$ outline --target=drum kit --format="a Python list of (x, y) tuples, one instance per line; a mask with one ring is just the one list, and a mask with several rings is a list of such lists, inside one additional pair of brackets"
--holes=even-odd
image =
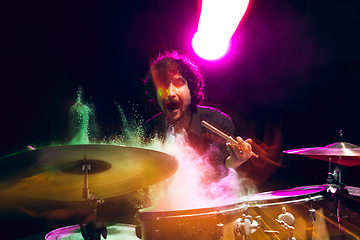
[[(336, 240), (351, 237), (359, 240), (360, 228), (350, 221), (351, 228), (347, 226), (341, 211), (346, 204), (346, 199), (357, 188), (349, 188), (343, 183), (341, 168), (331, 173), (331, 163), (349, 167), (360, 165), (360, 147), (346, 142), (337, 142), (324, 147), (306, 148), (283, 151), (288, 154), (295, 154), (329, 162), (329, 170), (326, 184), (322, 185), (307, 186), (255, 194), (239, 198), (234, 204), (202, 208), (167, 211), (158, 211), (151, 208), (140, 209), (137, 213), (138, 225), (115, 223), (106, 225), (97, 221), (97, 206), (109, 198), (129, 193), (161, 182), (173, 175), (178, 170), (178, 163), (175, 158), (162, 152), (141, 148), (113, 145), (95, 145), (91, 144), (60, 146), (31, 150), (1, 158), (0, 189), (13, 194), (59, 201), (84, 201), (88, 208), (88, 217), (86, 223), (55, 229), (45, 236), (45, 240), (66, 239), (84, 239), (88, 240), (105, 238), (110, 239), (176, 240), (191, 239), (232, 239), (334, 239), (329, 224), (336, 225)], [(336, 213), (327, 214), (323, 202), (337, 202)], [(355, 212), (352, 216), (358, 216)]]

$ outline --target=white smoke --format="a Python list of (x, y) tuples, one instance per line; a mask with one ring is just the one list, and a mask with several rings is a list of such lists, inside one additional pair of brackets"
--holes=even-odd
[(239, 197), (246, 195), (251, 194), (256, 192), (256, 187), (249, 181), (244, 181), (235, 170), (229, 169), (227, 176), (220, 179), (208, 182), (207, 179), (215, 179), (214, 167), (208, 161), (208, 156), (201, 156), (187, 144), (185, 134), (169, 135), (165, 144), (156, 138), (147, 146), (154, 150), (161, 151), (173, 156), (179, 161), (179, 167), (176, 173), (168, 179), (152, 187), (151, 195), (152, 203), (152, 209), (157, 210), (175, 210), (195, 208), (201, 208), (217, 206), (236, 203)]

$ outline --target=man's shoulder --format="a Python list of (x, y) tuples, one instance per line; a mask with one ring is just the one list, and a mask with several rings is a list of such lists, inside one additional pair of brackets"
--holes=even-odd
[(199, 114), (205, 117), (214, 117), (218, 118), (231, 119), (228, 115), (216, 108), (208, 106), (197, 106), (197, 110)]
[(200, 121), (203, 120), (207, 121), (207, 122), (215, 127), (220, 129), (231, 135), (234, 133), (234, 125), (231, 118), (226, 114), (218, 109), (213, 107), (203, 106), (198, 106), (198, 112)]

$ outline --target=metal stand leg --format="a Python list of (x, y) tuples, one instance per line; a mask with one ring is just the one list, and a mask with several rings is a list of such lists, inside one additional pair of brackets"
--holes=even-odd
[(88, 172), (91, 168), (90, 164), (84, 164), (81, 169), (85, 171), (84, 176), (84, 181), (83, 198), (85, 199), (88, 206), (88, 215), (87, 219), (86, 224), (79, 224), (80, 226), (82, 237), (86, 240), (100, 240), (102, 235), (106, 240), (107, 236), (107, 231), (106, 227), (104, 223), (99, 223), (96, 221), (97, 217), (97, 206), (98, 204), (102, 204), (105, 200), (98, 199), (96, 195), (97, 194), (89, 194), (88, 181)]

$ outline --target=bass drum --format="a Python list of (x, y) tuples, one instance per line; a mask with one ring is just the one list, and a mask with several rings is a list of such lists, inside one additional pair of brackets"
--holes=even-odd
[[(107, 240), (139, 240), (136, 236), (135, 230), (135, 226), (134, 225), (126, 224), (121, 224), (120, 223), (116, 224), (107, 226)], [(45, 237), (46, 240), (82, 240), (84, 239), (81, 234), (81, 231), (79, 225), (74, 225), (65, 227), (57, 229), (56, 229), (48, 233)]]
[(261, 193), (248, 196), (241, 198), (249, 204), (248, 214), (259, 223), (260, 228), (249, 237), (252, 239), (321, 239), (323, 240), (330, 239), (324, 214), (325, 199), (326, 191), (326, 187), (320, 186), (308, 186), (295, 188)]
[(221, 206), (206, 208), (169, 211), (151, 211), (151, 209), (140, 209), (138, 213), (138, 218), (140, 222), (139, 228), (137, 229), (138, 237), (144, 240), (178, 240), (182, 239), (191, 240), (205, 240), (228, 239), (234, 240), (236, 236), (234, 232), (234, 222), (245, 213), (248, 207), (247, 204), (240, 203)]

